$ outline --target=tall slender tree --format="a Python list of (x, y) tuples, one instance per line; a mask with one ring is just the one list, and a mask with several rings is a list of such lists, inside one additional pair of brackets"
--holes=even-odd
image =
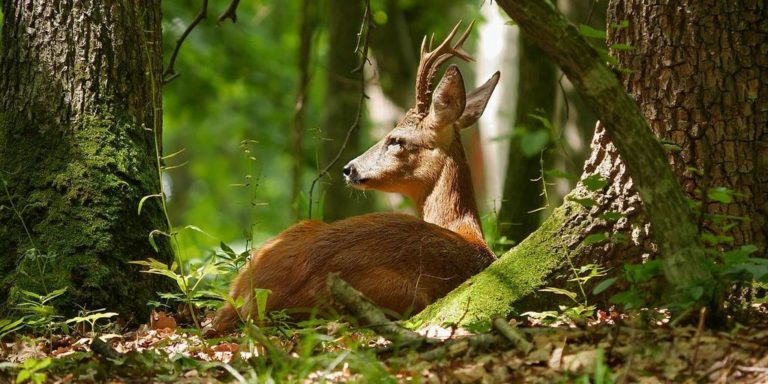
[(136, 210), (142, 197), (160, 192), (157, 163), (161, 132), (161, 86), (162, 60), (160, 3), (156, 1), (121, 2), (8, 0), (3, 2), (4, 20), (0, 61), (0, 174), (3, 186), (0, 217), (0, 302), (9, 304), (21, 289), (43, 294), (66, 287), (69, 291), (56, 302), (71, 313), (79, 306), (91, 309), (106, 307), (128, 316), (145, 312), (147, 302), (163, 284), (162, 280), (140, 275), (139, 269), (126, 263), (131, 260), (154, 257), (167, 262), (173, 255), (163, 236), (156, 238), (159, 249), (155, 251), (148, 241), (148, 234), (155, 229), (167, 231), (159, 198), (147, 199), (140, 216)]
[(518, 244), (539, 226), (541, 214), (539, 208), (545, 205), (542, 189), (541, 176), (545, 166), (545, 158), (550, 161), (551, 155), (540, 152), (548, 148), (541, 146), (539, 150), (527, 152), (524, 145), (533, 145), (538, 148), (538, 144), (527, 144), (523, 137), (539, 137), (548, 143), (552, 134), (544, 121), (554, 121), (557, 74), (556, 68), (540, 49), (530, 42), (528, 38), (520, 34), (518, 43), (519, 71), (517, 90), (518, 97), (515, 106), (515, 119), (512, 131), (518, 134), (511, 140), (501, 205), (498, 215), (499, 234)]
[(355, 121), (360, 95), (360, 82), (363, 78), (364, 74), (362, 69), (355, 71), (360, 62), (359, 52), (363, 47), (357, 45), (363, 14), (363, 1), (332, 0), (328, 2), (326, 10), (329, 33), (329, 46), (327, 66), (327, 81), (323, 120), (321, 125), (320, 160), (320, 168), (330, 164), (341, 150), (341, 157), (329, 171), (328, 177), (323, 181), (325, 189), (322, 196), (313, 196), (314, 204), (319, 200), (323, 199), (323, 217), (330, 221), (344, 218), (370, 211), (374, 201), (362, 194), (354, 192), (345, 185), (341, 173), (342, 167), (361, 151), (361, 130), (359, 126), (351, 132), (345, 148), (342, 150), (348, 131)]

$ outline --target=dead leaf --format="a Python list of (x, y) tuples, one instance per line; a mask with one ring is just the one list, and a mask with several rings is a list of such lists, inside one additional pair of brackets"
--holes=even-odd
[(176, 320), (171, 316), (162, 311), (152, 311), (150, 319), (150, 325), (151, 329), (156, 330), (166, 329), (175, 330), (177, 326)]

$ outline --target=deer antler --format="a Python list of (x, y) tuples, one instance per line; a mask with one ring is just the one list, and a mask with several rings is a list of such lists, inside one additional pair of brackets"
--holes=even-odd
[(432, 51), (432, 46), (434, 35), (430, 38), (428, 47), (427, 44), (427, 37), (425, 36), (422, 42), (420, 52), (420, 60), (417, 72), (416, 85), (415, 91), (417, 112), (423, 114), (427, 112), (429, 107), (430, 102), (431, 84), (441, 64), (447, 60), (455, 56), (469, 62), (474, 60), (469, 54), (462, 50), (462, 46), (469, 35), (474, 24), (473, 20), (464, 32), (459, 38), (456, 44), (452, 46), (451, 42), (462, 22), (460, 20), (442, 43)]

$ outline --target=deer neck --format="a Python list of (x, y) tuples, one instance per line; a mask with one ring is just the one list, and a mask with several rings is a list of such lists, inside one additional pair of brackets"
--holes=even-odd
[(449, 154), (433, 188), (420, 199), (416, 200), (417, 209), (422, 219), (457, 233), (470, 242), (488, 247), (484, 240), (474, 194), (470, 172), (460, 141), (455, 140), (451, 147)]

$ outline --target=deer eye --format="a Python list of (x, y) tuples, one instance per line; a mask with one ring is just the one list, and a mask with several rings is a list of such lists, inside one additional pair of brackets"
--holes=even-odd
[(405, 142), (403, 139), (396, 137), (390, 137), (387, 141), (386, 145), (388, 150), (391, 149), (399, 149), (405, 146)]

